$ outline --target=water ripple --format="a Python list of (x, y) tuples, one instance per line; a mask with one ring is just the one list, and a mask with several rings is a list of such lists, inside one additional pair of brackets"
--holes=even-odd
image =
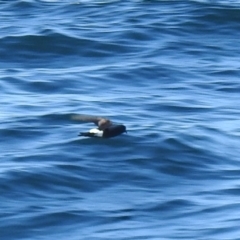
[[(239, 239), (238, 199), (239, 191), (239, 106), (239, 39), (239, 3), (235, 1), (144, 1), (2, 1), (0, 20), (2, 26), (0, 32), (0, 87), (1, 91), (0, 112), (1, 125), (0, 130), (0, 171), (1, 207), (0, 239), (20, 239), (116, 239)], [(77, 134), (95, 126), (91, 124), (72, 121), (71, 116), (77, 113), (90, 114), (108, 117), (114, 122), (126, 125), (128, 133), (112, 139), (81, 138)]]

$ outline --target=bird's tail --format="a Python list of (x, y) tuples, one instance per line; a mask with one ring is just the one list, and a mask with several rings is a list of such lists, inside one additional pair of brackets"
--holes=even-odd
[(78, 136), (90, 137), (94, 137), (94, 133), (86, 132), (80, 132)]

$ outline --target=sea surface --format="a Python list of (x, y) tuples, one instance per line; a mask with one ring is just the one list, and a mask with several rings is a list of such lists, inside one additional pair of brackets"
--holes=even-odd
[[(173, 240), (177, 239), (192, 240), (240, 240), (240, 0), (193, 0), (153, 1), (134, 0), (130, 1), (58, 0), (0, 0), (0, 240)], [(94, 125), (90, 123), (82, 123), (72, 119), (72, 114), (88, 114), (106, 117), (127, 127), (128, 133), (111, 139), (78, 137), (79, 132), (91, 129)]]

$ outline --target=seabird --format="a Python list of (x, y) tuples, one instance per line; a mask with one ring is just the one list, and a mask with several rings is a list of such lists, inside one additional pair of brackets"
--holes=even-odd
[(79, 136), (92, 137), (96, 137), (109, 138), (117, 136), (125, 132), (126, 132), (126, 127), (123, 125), (122, 124), (118, 125), (113, 123), (113, 122), (106, 118), (102, 117), (87, 115), (76, 114), (72, 116), (72, 120), (75, 120), (85, 122), (93, 122), (96, 126), (97, 124), (98, 128), (91, 129), (87, 132), (80, 132)]

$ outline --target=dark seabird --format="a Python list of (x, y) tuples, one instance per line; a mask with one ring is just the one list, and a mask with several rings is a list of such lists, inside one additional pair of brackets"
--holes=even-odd
[(125, 132), (126, 132), (126, 127), (123, 125), (122, 124), (118, 125), (113, 123), (113, 122), (106, 118), (102, 117), (87, 115), (82, 115), (76, 114), (72, 116), (72, 119), (75, 120), (85, 122), (93, 122), (94, 124), (98, 126), (98, 128), (95, 128), (91, 129), (87, 132), (80, 132), (79, 136), (92, 137), (96, 137), (109, 138), (117, 136)]

